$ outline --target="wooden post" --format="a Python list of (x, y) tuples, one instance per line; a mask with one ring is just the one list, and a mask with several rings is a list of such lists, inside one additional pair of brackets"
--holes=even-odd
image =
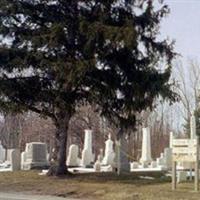
[(195, 170), (195, 191), (198, 191), (199, 189), (199, 137), (197, 137), (197, 150), (196, 155)]
[(190, 163), (190, 181), (192, 181), (192, 163)]
[(177, 183), (176, 179), (177, 181), (176, 176), (176, 161), (172, 161), (172, 190), (175, 190), (176, 188), (176, 181)]

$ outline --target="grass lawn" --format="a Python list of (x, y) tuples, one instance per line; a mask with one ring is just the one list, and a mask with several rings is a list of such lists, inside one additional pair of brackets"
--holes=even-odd
[(76, 175), (70, 178), (60, 178), (43, 176), (39, 176), (37, 171), (21, 171), (17, 172), (6, 172), (0, 173), (0, 191), (5, 192), (22, 192), (34, 194), (43, 194), (54, 195), (64, 197), (70, 197), (86, 199), (105, 200), (200, 200), (200, 193), (193, 192), (193, 182), (183, 183), (178, 185), (178, 189), (175, 191), (171, 191), (171, 184), (169, 179), (163, 178), (161, 174), (152, 175), (157, 177), (153, 180), (140, 179), (138, 174), (133, 174), (125, 176), (119, 177), (117, 175), (110, 173), (92, 174), (88, 174)]

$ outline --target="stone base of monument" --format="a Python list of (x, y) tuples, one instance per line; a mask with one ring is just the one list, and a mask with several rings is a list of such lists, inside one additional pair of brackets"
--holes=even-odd
[(151, 164), (147, 164), (145, 163), (139, 164), (138, 162), (134, 162), (130, 163), (131, 171), (132, 172), (154, 172), (167, 171), (167, 167), (163, 165), (158, 165), (156, 161), (152, 161)]
[(20, 167), (24, 170), (42, 169), (48, 169), (50, 165), (47, 163), (36, 162), (32, 162), (30, 163), (24, 163), (23, 166)]
[[(78, 167), (74, 168), (69, 168), (68, 170), (72, 173), (79, 173), (77, 174), (81, 173), (79, 174), (84, 173), (94, 173), (98, 171), (96, 171), (94, 167), (90, 168)], [(113, 168), (110, 164), (109, 166), (102, 166), (100, 167), (100, 171), (97, 172), (100, 172), (113, 172)]]
[(141, 168), (143, 167), (135, 169), (131, 169), (131, 172), (157, 172), (166, 171), (168, 170), (164, 167), (160, 166), (160, 167), (153, 168), (147, 167), (149, 168)]
[(3, 172), (12, 171), (11, 165), (10, 162), (5, 162), (1, 164), (0, 165), (0, 172)]
[(1, 169), (0, 167), (0, 172), (12, 172), (11, 166), (10, 168), (3, 168)]
[(69, 170), (70, 167), (71, 168), (75, 168), (80, 167), (78, 165), (76, 166), (67, 166)]

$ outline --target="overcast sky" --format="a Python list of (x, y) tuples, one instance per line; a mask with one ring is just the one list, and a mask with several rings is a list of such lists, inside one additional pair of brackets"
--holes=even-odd
[(163, 36), (168, 36), (172, 39), (175, 39), (176, 41), (175, 47), (176, 51), (182, 55), (184, 60), (186, 60), (189, 58), (198, 58), (199, 61), (200, 59), (200, 0), (165, 0), (165, 3), (169, 5), (171, 12), (168, 17), (163, 20), (161, 32)]
[[(164, 2), (169, 5), (171, 11), (168, 17), (164, 18), (162, 23), (161, 30), (161, 38), (165, 38), (168, 37), (175, 40), (175, 51), (181, 54), (182, 57), (179, 57), (183, 64), (186, 77), (189, 77), (188, 71), (188, 59), (194, 59), (200, 63), (200, 0), (165, 0)], [(184, 123), (182, 113), (180, 107), (178, 108), (176, 105), (172, 107), (173, 113), (173, 119), (176, 119), (172, 122), (174, 127), (176, 125), (178, 130), (183, 129), (182, 124)], [(177, 77), (176, 73), (174, 76)], [(189, 80), (188, 83), (189, 86)]]

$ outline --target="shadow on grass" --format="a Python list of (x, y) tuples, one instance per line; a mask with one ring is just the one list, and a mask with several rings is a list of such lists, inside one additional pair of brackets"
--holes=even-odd
[(155, 172), (135, 173), (131, 173), (120, 175), (120, 176), (115, 173), (109, 172), (103, 172), (99, 173), (94, 173), (80, 174), (76, 174), (69, 176), (71, 177), (67, 176), (59, 177), (59, 179), (69, 179), (74, 180), (79, 182), (98, 183), (108, 183), (133, 184), (137, 186), (141, 186), (151, 184), (157, 184), (166, 183), (171, 181), (171, 179), (170, 177), (166, 177), (164, 172)]
[(143, 173), (139, 172), (139, 173), (134, 172), (118, 176), (116, 173), (108, 172), (95, 173), (79, 174), (73, 174), (65, 176), (57, 177), (53, 176), (47, 177), (49, 176), (37, 176), (40, 171), (34, 170), (30, 170), (32, 171), (21, 171), (13, 173), (11, 173), (13, 172), (0, 174), (0, 182), (5, 183), (11, 183), (20, 182), (25, 184), (26, 185), (31, 184), (48, 182), (55, 181), (62, 181), (66, 182), (67, 180), (76, 183), (80, 182), (83, 183), (106, 184), (104, 183), (111, 184), (133, 184), (136, 186), (151, 185), (156, 184), (169, 183), (171, 180), (171, 178), (165, 176), (165, 172), (147, 172)]

